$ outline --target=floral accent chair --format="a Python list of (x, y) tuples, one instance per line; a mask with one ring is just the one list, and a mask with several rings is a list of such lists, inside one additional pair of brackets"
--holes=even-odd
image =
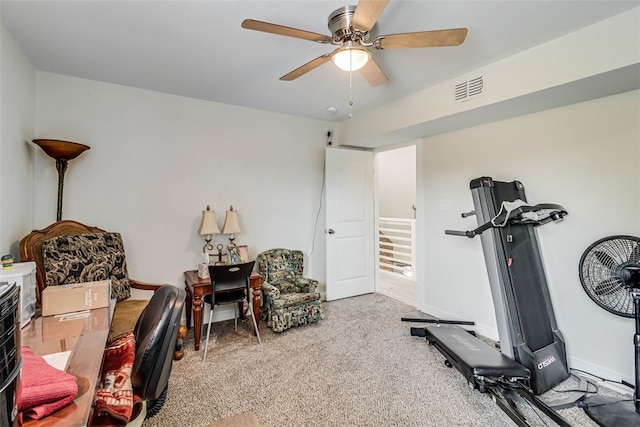
[(320, 294), (317, 290), (318, 280), (303, 277), (304, 257), (302, 251), (281, 248), (277, 248), (260, 253), (257, 257), (258, 270), (262, 277), (262, 298), (261, 317), (274, 332), (281, 332), (290, 328), (316, 322), (324, 318)]

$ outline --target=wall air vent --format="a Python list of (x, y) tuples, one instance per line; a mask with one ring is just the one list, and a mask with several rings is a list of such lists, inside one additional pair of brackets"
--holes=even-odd
[(454, 89), (454, 102), (463, 102), (483, 94), (483, 77), (482, 76), (471, 79), (455, 84)]

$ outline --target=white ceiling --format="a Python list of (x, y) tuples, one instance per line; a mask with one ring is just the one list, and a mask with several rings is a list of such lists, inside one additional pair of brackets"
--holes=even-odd
[[(2, 23), (39, 70), (236, 105), (325, 120), (343, 120), (349, 111), (350, 75), (328, 63), (291, 82), (282, 82), (278, 78), (316, 57), (333, 50), (334, 46), (242, 29), (240, 25), (243, 19), (250, 18), (329, 35), (327, 19), (331, 12), (348, 4), (342, 1), (324, 0), (253, 1), (243, 0), (173, 1), (21, 0), (0, 0)], [(389, 78), (389, 84), (373, 88), (358, 72), (353, 74), (351, 86), (354, 114), (374, 108), (436, 84), (640, 5), (640, 1), (572, 1), (391, 0), (372, 32), (386, 34), (464, 27), (469, 30), (465, 44), (455, 47), (374, 51), (374, 57)], [(327, 112), (331, 105), (339, 110), (335, 115)]]

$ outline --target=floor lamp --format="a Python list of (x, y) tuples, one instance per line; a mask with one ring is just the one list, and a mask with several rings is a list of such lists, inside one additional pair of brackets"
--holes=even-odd
[(36, 139), (32, 142), (41, 147), (46, 154), (56, 160), (56, 168), (58, 172), (58, 187), (57, 210), (57, 217), (56, 221), (61, 221), (64, 179), (64, 175), (67, 169), (68, 161), (77, 157), (91, 147), (83, 144), (72, 142), (59, 140), (45, 139)]

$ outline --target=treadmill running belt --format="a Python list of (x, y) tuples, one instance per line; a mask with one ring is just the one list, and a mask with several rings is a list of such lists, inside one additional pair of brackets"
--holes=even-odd
[(456, 358), (452, 361), (459, 369), (467, 371), (462, 373), (467, 377), (500, 377), (524, 379), (530, 379), (530, 370), (504, 355), (484, 342), (470, 334), (464, 329), (454, 325), (425, 327), (428, 341), (434, 343), (446, 356)]
[[(546, 280), (535, 234), (530, 226), (525, 225), (513, 225), (507, 228), (501, 228), (497, 230), (500, 235), (506, 258), (513, 261), (508, 270), (512, 278), (511, 282), (512, 290), (515, 298), (514, 302), (523, 336), (523, 340), (532, 351), (536, 351), (554, 342), (551, 323), (548, 316), (540, 316), (540, 307), (546, 306), (541, 287), (532, 285), (540, 283), (547, 287)], [(494, 210), (498, 212), (503, 201), (510, 201), (518, 199), (526, 201), (524, 191), (519, 191), (514, 182), (504, 182), (494, 181)]]

